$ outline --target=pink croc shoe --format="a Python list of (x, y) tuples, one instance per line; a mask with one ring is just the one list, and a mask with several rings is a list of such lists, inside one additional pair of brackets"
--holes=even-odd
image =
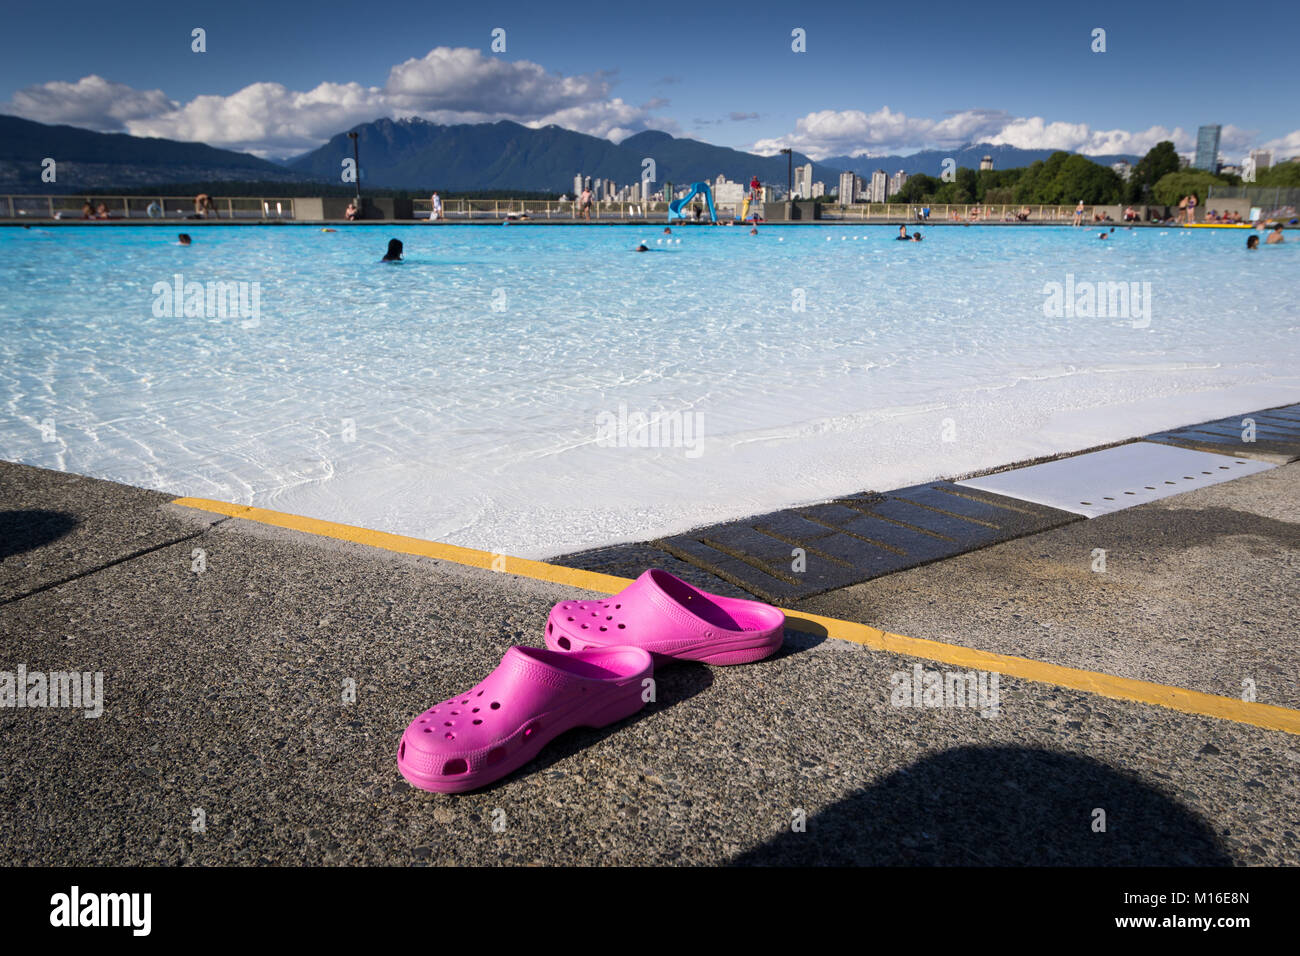
[(574, 651), (617, 645), (628, 645), (644, 649), (655, 655), (656, 664), (669, 659), (693, 660), (716, 665), (749, 663), (769, 656), (783, 644), (785, 616), (779, 609), (759, 602), (718, 596), (699, 589), (665, 571), (651, 568), (618, 594), (602, 600), (560, 602), (551, 609), (544, 638), (551, 649)]
[(577, 726), (601, 727), (630, 716), (644, 707), (642, 681), (654, 673), (651, 655), (635, 647), (616, 647), (571, 654), (515, 645), (506, 652), (497, 668), (480, 684), (427, 710), (408, 726), (399, 745), (398, 766), (403, 776), (415, 787), (444, 794), (474, 790), (502, 778), (534, 758), (548, 741)]

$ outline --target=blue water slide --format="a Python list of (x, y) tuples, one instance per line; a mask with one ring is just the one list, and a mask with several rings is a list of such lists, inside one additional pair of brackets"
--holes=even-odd
[(693, 198), (702, 193), (706, 201), (711, 221), (717, 222), (718, 220), (710, 187), (707, 182), (697, 182), (692, 184), (689, 190), (684, 197), (670, 202), (669, 206), (668, 221), (690, 218), (686, 208)]

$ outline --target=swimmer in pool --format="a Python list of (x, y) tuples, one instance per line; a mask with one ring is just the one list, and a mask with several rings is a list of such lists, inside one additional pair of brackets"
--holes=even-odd
[(183, 246), (190, 246), (192, 241), (190, 234), (178, 234), (178, 243)]
[(906, 225), (900, 224), (898, 236), (895, 238), (899, 241), (910, 241), (910, 238), (907, 232)]
[(385, 255), (381, 261), (388, 262), (398, 262), (402, 261), (403, 249), (403, 243), (399, 240), (395, 238), (389, 240), (387, 251)]
[(671, 228), (666, 226), (663, 231), (664, 234), (671, 234), (672, 232)]
[(643, 242), (636, 247), (634, 251), (641, 252), (645, 252), (652, 251)]
[(916, 242), (920, 242), (923, 240), (923, 236), (919, 232), (915, 232), (911, 237), (911, 241)]
[(1266, 244), (1279, 244), (1284, 242), (1283, 227), (1282, 223), (1276, 223), (1266, 241)]
[(1257, 250), (1259, 245), (1259, 239), (1258, 235), (1248, 235), (1246, 246), (1247, 250)]

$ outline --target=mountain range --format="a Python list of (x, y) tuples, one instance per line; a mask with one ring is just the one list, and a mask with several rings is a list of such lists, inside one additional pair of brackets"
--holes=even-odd
[[(220, 149), (197, 143), (100, 133), (65, 125), (48, 125), (12, 116), (0, 115), (0, 189), (16, 193), (58, 193), (187, 182), (236, 181), (296, 182), (303, 177), (279, 164), (240, 152)], [(42, 181), (42, 163), (47, 157), (56, 160), (54, 183)]]
[[(755, 173), (766, 182), (785, 182), (788, 173), (786, 156), (764, 157), (656, 131), (644, 131), (618, 143), (551, 125), (537, 129), (506, 121), (482, 124), (443, 126), (416, 119), (380, 119), (354, 128), (357, 133), (363, 183), (384, 187), (452, 191), (483, 189), (572, 192), (574, 176), (579, 173), (625, 185), (641, 179), (644, 158), (655, 161), (655, 184), (713, 180), (720, 172), (730, 180), (747, 182)], [(338, 180), (343, 159), (353, 156), (348, 133), (340, 133), (321, 147), (287, 162), (288, 168), (323, 181)], [(814, 162), (815, 178), (838, 176), (838, 171)], [(810, 160), (795, 152), (795, 166)]]
[[(508, 121), (444, 126), (416, 118), (399, 120), (383, 118), (355, 126), (363, 186), (421, 191), (519, 190), (533, 192), (572, 192), (575, 173), (626, 184), (641, 180), (644, 159), (654, 159), (655, 185), (711, 181), (720, 174), (733, 181), (746, 182), (755, 174), (766, 183), (785, 183), (788, 173), (788, 157), (757, 155), (659, 131), (640, 132), (618, 143), (555, 126), (532, 128)], [(207, 182), (342, 183), (342, 162), (354, 154), (348, 132), (339, 133), (322, 146), (281, 163), (197, 143), (99, 133), (69, 126), (52, 126), (0, 114), (0, 190), (18, 193), (51, 193)], [(954, 158), (958, 165), (977, 169), (982, 156), (991, 155), (996, 169), (1025, 166), (1054, 152), (974, 143), (958, 149), (924, 151), (908, 156), (838, 156), (815, 162), (797, 151), (791, 157), (794, 167), (813, 162), (813, 179), (834, 190), (841, 170), (851, 170), (868, 179), (875, 169), (939, 175), (945, 158)], [(58, 161), (56, 183), (43, 183), (41, 163), (47, 156)], [(1136, 156), (1096, 156), (1088, 158), (1107, 165), (1120, 159), (1136, 162)]]
[[(821, 162), (826, 166), (851, 171), (868, 179), (876, 169), (882, 169), (892, 175), (901, 169), (909, 175), (920, 173), (936, 177), (940, 176), (945, 159), (954, 158), (957, 167), (979, 169), (981, 160), (987, 155), (992, 159), (994, 169), (1008, 169), (1027, 166), (1036, 161), (1044, 160), (1059, 150), (1043, 149), (1023, 149), (1011, 146), (987, 144), (968, 144), (959, 148), (940, 150), (925, 150), (906, 156), (839, 156), (826, 158)], [(1140, 157), (1129, 154), (1109, 154), (1105, 155), (1088, 155), (1088, 159), (1100, 165), (1109, 166), (1122, 160), (1136, 165)], [(828, 190), (832, 184), (827, 180)]]

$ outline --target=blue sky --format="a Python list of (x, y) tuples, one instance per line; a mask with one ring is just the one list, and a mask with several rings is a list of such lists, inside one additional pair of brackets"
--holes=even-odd
[[(204, 142), (276, 157), (301, 152), (356, 123), (384, 115), (420, 115), (443, 122), (510, 118), (534, 124), (549, 122), (616, 139), (648, 127), (766, 153), (789, 143), (818, 157), (847, 152), (906, 152), (976, 139), (1095, 152), (1141, 152), (1163, 137), (1190, 151), (1198, 124), (1223, 124), (1225, 159), (1253, 145), (1272, 144), (1282, 155), (1300, 154), (1300, 88), (1293, 68), (1271, 61), (1267, 37), (1300, 37), (1300, 4), (1267, 0), (1233, 22), (1220, 3), (975, 4), (753, 3), (742, 4), (506, 3), (438, 4), (397, 0), (383, 4), (246, 2), (102, 4), (73, 1), (58, 6), (28, 5), (7, 11), (8, 36), (34, 39), (10, 46), (0, 64), (0, 110), (37, 120)], [(207, 30), (207, 53), (190, 52), (191, 28)], [(791, 29), (807, 30), (807, 53), (791, 52)], [(488, 49), (497, 26), (507, 31), (504, 55)], [(1091, 32), (1106, 29), (1106, 53), (1091, 52)]]

